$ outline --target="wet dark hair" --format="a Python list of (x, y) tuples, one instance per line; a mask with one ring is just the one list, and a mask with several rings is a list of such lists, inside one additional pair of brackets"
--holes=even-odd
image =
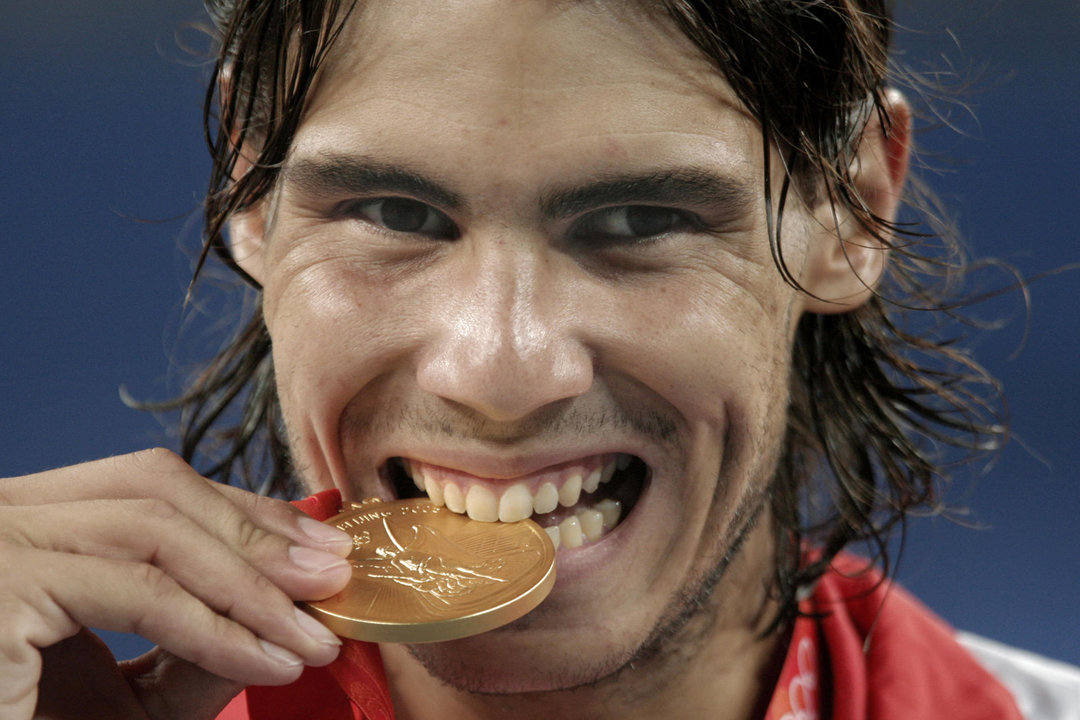
[[(890, 259), (881, 285), (868, 302), (852, 312), (833, 315), (805, 314), (797, 329), (786, 440), (771, 492), (778, 551), (775, 587), (782, 622), (796, 612), (797, 599), (811, 588), (837, 553), (853, 542), (867, 541), (872, 559), (888, 568), (890, 537), (914, 511), (939, 511), (946, 465), (993, 447), (1004, 432), (996, 420), (997, 387), (965, 353), (941, 335), (936, 320), (950, 317), (959, 304), (953, 297), (966, 266), (956, 238), (934, 226), (925, 200), (915, 200), (917, 221), (900, 224), (875, 216), (858, 194), (851, 173), (854, 154), (868, 122), (890, 129), (884, 91), (889, 75), (890, 8), (881, 0), (662, 0), (651, 8), (666, 15), (715, 65), (759, 122), (766, 141), (763, 186), (773, 258), (784, 279), (799, 286), (786, 265), (780, 241), (785, 204), (792, 195), (832, 202), (838, 216), (851, 215), (889, 250)], [(223, 232), (229, 217), (252, 206), (272, 190), (299, 123), (308, 91), (352, 5), (334, 0), (206, 0), (221, 42), (214, 79), (207, 95), (205, 126), (213, 160), (199, 269), (213, 252), (254, 286), (230, 255)], [(172, 405), (181, 409), (181, 453), (187, 460), (210, 459), (205, 474), (268, 494), (289, 495), (297, 492), (277, 399), (268, 334), (257, 306), (247, 323)], [(770, 192), (771, 152), (779, 152), (785, 169), (776, 202)], [(259, 154), (251, 169), (233, 182), (240, 145)]]

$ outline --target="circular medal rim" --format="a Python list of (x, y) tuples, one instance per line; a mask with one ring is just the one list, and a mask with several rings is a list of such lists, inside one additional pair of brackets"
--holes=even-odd
[[(519, 522), (531, 524), (542, 545), (550, 551), (551, 559), (546, 571), (534, 584), (516, 596), (497, 605), (466, 615), (438, 620), (418, 622), (391, 622), (365, 619), (342, 615), (318, 606), (321, 601), (308, 601), (299, 603), (299, 607), (317, 619), (337, 635), (359, 641), (406, 643), (440, 642), (466, 637), (495, 629), (516, 620), (535, 608), (547, 597), (555, 581), (555, 550), (549, 536), (532, 520), (526, 519)], [(384, 502), (380, 501), (361, 506), (357, 502), (352, 509), (343, 511), (323, 521), (326, 525), (340, 522), (356, 514), (370, 511)], [(414, 498), (384, 503), (389, 506), (417, 502), (431, 502), (425, 499)], [(459, 515), (439, 506), (434, 506), (455, 517), (468, 517)]]

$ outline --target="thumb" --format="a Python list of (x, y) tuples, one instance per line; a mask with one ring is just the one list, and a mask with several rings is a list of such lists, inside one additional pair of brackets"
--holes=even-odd
[(156, 720), (184, 719), (189, 720), (213, 720), (235, 695), (244, 688), (242, 684), (215, 675), (160, 648), (155, 648), (143, 656), (120, 664), (131, 690), (149, 718)]
[(41, 670), (34, 716), (59, 719), (92, 717), (104, 720), (143, 720), (148, 717), (136, 698), (107, 647), (96, 635), (84, 628), (73, 636), (40, 651)]

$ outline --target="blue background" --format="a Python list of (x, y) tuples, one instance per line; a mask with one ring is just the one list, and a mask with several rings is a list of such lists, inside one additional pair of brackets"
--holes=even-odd
[[(29, 2), (6, 0), (0, 6), (0, 317), (0, 475), (16, 475), (172, 441), (158, 418), (126, 408), (119, 399), (122, 385), (139, 398), (163, 398), (176, 389), (186, 365), (218, 337), (207, 314), (181, 306), (198, 226), (197, 207), (209, 168), (198, 124), (206, 67), (179, 46), (207, 47), (204, 37), (184, 26), (203, 17), (193, 0), (76, 0)], [(1002, 380), (1010, 401), (1014, 441), (992, 465), (958, 478), (948, 497), (969, 509), (976, 530), (938, 519), (916, 521), (900, 572), (904, 583), (957, 626), (1080, 665), (1080, 449), (1077, 442), (1080, 419), (1080, 318), (1076, 271), (1041, 280), (1031, 288), (1030, 323), (1016, 294), (977, 308), (980, 318), (1009, 317), (1008, 324), (974, 342), (979, 358)], [(973, 113), (954, 107), (949, 117), (963, 132), (926, 131), (917, 138), (930, 152), (923, 175), (944, 198), (976, 255), (1002, 257), (1028, 276), (1080, 261), (1077, 230), (1080, 225), (1080, 4), (1074, 0), (912, 1), (900, 4), (900, 20), (912, 29), (899, 37), (899, 59), (915, 68), (953, 69), (976, 82), (966, 101)], [(116, 638), (119, 654), (131, 654), (139, 646)], [(211, 293), (211, 314), (224, 296)]]

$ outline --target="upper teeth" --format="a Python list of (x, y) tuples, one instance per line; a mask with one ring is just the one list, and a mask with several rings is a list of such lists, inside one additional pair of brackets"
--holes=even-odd
[(457, 513), (465, 513), (474, 520), (512, 522), (526, 519), (534, 513), (543, 514), (552, 512), (557, 506), (572, 507), (580, 501), (582, 492), (594, 493), (602, 483), (610, 481), (617, 467), (629, 465), (629, 456), (608, 454), (585, 459), (578, 463), (507, 485), (497, 494), (499, 485), (477, 480), (466, 481), (463, 474), (426, 464), (405, 459), (402, 465), (412, 477), (418, 489), (427, 493), (432, 502)]

